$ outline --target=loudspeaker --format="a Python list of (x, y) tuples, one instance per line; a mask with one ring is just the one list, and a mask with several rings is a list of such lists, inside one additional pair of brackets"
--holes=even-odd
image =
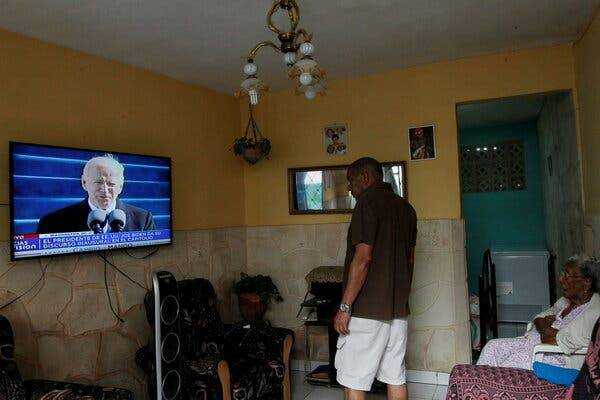
[(177, 400), (182, 398), (181, 350), (180, 329), (180, 306), (177, 281), (171, 273), (166, 271), (159, 271), (153, 274), (154, 308), (154, 326), (156, 366), (156, 400)]

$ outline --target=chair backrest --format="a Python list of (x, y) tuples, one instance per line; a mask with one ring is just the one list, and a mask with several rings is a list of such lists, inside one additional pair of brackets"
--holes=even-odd
[(14, 334), (9, 320), (4, 316), (0, 314), (0, 400), (4, 395), (6, 399), (25, 400), (25, 392), (21, 375), (14, 360)]
[(14, 333), (11, 325), (8, 319), (4, 315), (0, 315), (0, 367), (10, 362), (14, 362)]
[(479, 277), (479, 296), (480, 318), (480, 339), (481, 349), (486, 345), (488, 332), (491, 331), (492, 337), (497, 339), (498, 335), (498, 322), (497, 307), (495, 265), (492, 261), (491, 252), (488, 248), (483, 255), (483, 261), (481, 273)]

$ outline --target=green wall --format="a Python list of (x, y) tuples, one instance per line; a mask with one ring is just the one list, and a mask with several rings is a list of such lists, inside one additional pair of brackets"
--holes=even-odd
[(536, 122), (493, 127), (460, 129), (460, 145), (490, 144), (499, 143), (509, 140), (523, 140), (525, 162), (526, 186), (524, 190), (514, 191), (461, 194), (462, 216), (466, 223), (467, 245), (467, 260), (470, 292), (477, 293), (477, 279), (481, 269), (483, 252), (488, 248), (495, 250), (535, 250), (546, 249), (546, 241), (542, 189), (541, 185), (540, 156)]

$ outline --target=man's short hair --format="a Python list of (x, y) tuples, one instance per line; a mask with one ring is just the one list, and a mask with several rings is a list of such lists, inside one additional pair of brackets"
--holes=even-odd
[(363, 157), (353, 162), (348, 168), (348, 172), (352, 175), (366, 171), (377, 181), (383, 181), (383, 170), (380, 162), (375, 159), (371, 157)]
[(124, 178), (124, 166), (111, 154), (106, 154), (103, 156), (95, 157), (88, 160), (84, 167), (83, 171), (83, 175), (87, 176), (91, 168), (98, 166), (105, 166), (110, 168), (115, 171), (118, 175)]

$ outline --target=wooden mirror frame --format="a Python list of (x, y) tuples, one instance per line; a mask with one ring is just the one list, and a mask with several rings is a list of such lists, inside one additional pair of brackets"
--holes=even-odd
[[(301, 211), (296, 209), (295, 204), (295, 198), (296, 194), (295, 189), (295, 176), (297, 172), (305, 172), (338, 169), (346, 169), (350, 164), (343, 164), (339, 165), (332, 165), (320, 166), (302, 167), (288, 168), (288, 202), (290, 215), (334, 214), (345, 214), (352, 213), (354, 209), (344, 209), (318, 210), (307, 210)], [(402, 165), (402, 180), (403, 184), (404, 198), (408, 199), (407, 161), (387, 161), (380, 164), (383, 166), (398, 165)]]

